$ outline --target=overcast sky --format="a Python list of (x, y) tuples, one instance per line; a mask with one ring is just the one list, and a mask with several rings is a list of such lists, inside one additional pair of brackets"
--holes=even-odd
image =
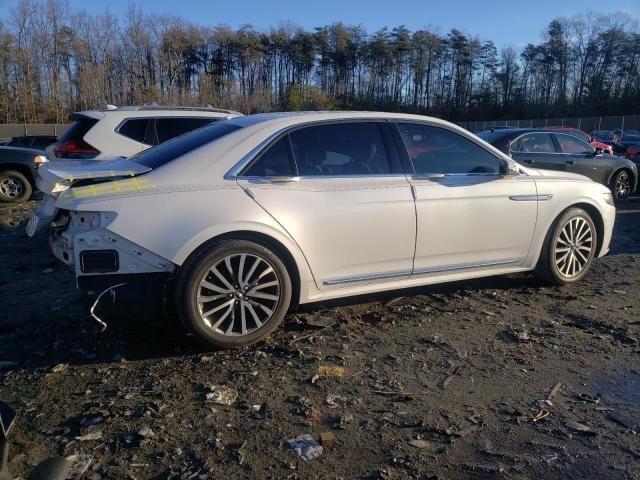
[[(452, 1), (434, 0), (284, 0), (278, 1), (256, 0), (229, 1), (213, 0), (204, 1), (188, 0), (139, 0), (134, 3), (149, 13), (168, 13), (181, 16), (195, 23), (210, 25), (225, 23), (235, 28), (248, 23), (260, 29), (274, 26), (283, 21), (290, 21), (309, 29), (338, 21), (350, 24), (361, 24), (370, 32), (384, 26), (406, 25), (411, 31), (426, 26), (438, 27), (443, 32), (456, 28), (485, 39), (491, 39), (499, 46), (508, 45), (521, 46), (529, 42), (539, 42), (541, 30), (554, 18), (591, 10), (600, 13), (625, 12), (640, 21), (640, 0), (528, 0), (457, 0)], [(69, 0), (73, 9), (84, 9), (94, 12), (102, 12), (107, 8), (114, 14), (122, 14), (133, 1), (129, 0)], [(17, 0), (0, 0), (0, 18), (6, 20)]]

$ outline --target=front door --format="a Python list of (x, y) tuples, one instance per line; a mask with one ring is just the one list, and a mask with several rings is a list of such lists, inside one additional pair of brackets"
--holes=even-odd
[(512, 143), (511, 152), (512, 158), (519, 163), (528, 167), (538, 169), (546, 169), (560, 171), (567, 171), (567, 165), (565, 159), (557, 150), (551, 133), (545, 132), (532, 132), (523, 135)]
[(497, 157), (478, 143), (457, 132), (442, 127), (423, 124), (397, 123), (399, 131), (415, 173), (409, 177), (415, 193), (417, 220), (417, 229), (414, 273), (418, 274), (443, 272), (504, 265), (516, 266), (522, 263), (529, 251), (535, 227), (537, 212), (537, 193), (534, 179), (526, 175), (502, 175), (500, 165), (506, 161)]

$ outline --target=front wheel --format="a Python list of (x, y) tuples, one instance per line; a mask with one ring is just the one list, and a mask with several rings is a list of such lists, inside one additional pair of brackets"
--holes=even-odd
[(278, 255), (265, 245), (244, 240), (226, 240), (206, 247), (187, 261), (181, 269), (176, 284), (176, 306), (179, 318), (185, 326), (199, 340), (210, 346), (225, 349), (247, 345), (264, 339), (278, 327), (288, 310), (292, 293), (291, 280), (284, 263)]
[(537, 276), (555, 285), (564, 285), (576, 282), (584, 277), (591, 265), (596, 254), (597, 242), (597, 231), (593, 221), (587, 212), (579, 208), (572, 208), (559, 217), (548, 233), (535, 271)]
[(626, 202), (631, 194), (632, 186), (631, 176), (628, 172), (624, 170), (619, 170), (614, 176), (612, 180), (611, 189), (613, 191), (615, 202)]

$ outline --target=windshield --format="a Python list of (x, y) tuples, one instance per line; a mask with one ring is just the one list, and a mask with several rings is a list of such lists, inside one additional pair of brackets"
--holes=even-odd
[(221, 121), (214, 124), (197, 129), (175, 138), (159, 145), (143, 151), (131, 157), (130, 160), (147, 167), (155, 169), (168, 163), (198, 148), (214, 141), (243, 127), (227, 121)]

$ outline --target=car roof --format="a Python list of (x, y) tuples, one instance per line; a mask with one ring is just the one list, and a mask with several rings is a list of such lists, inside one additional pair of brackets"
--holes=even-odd
[(275, 112), (249, 115), (230, 119), (229, 121), (240, 126), (245, 127), (261, 124), (272, 126), (280, 123), (282, 127), (298, 124), (310, 123), (320, 121), (343, 120), (384, 120), (427, 121), (445, 126), (453, 125), (441, 119), (421, 115), (398, 113), (363, 111), (302, 111), (300, 112)]
[(103, 109), (98, 109), (75, 112), (73, 116), (82, 116), (97, 119), (103, 119), (106, 115), (113, 116), (120, 116), (129, 118), (134, 117), (154, 117), (177, 116), (215, 117), (219, 118), (243, 116), (243, 114), (239, 112), (231, 110), (216, 108), (209, 106), (196, 107), (186, 106), (165, 106), (153, 103), (142, 105), (117, 107), (110, 105)]

